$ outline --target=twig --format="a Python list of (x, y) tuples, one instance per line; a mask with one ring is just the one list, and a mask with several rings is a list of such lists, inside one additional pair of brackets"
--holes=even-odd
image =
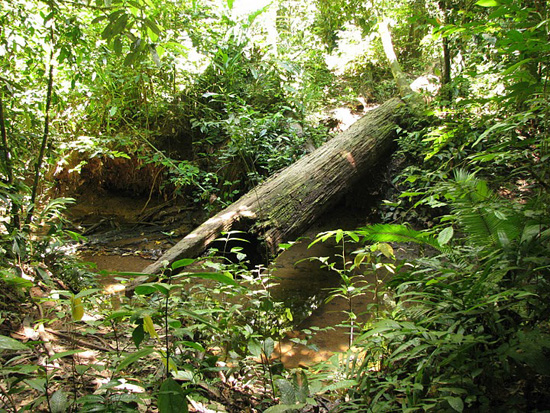
[(153, 192), (157, 178), (162, 171), (167, 167), (164, 166), (158, 170), (154, 177), (153, 184), (152, 182), (150, 193), (149, 191), (149, 196), (146, 203), (145, 204), (139, 213), (138, 216), (142, 214), (147, 207), (149, 203), (151, 200)]
[(50, 329), (45, 329), (47, 332), (66, 339), (71, 340), (76, 344), (82, 347), (89, 348), (101, 351), (105, 351), (110, 352), (114, 350), (113, 348), (98, 337), (94, 337), (101, 341), (106, 345), (103, 346), (93, 343), (88, 342), (84, 340), (74, 337), (74, 334), (68, 334), (58, 331)]

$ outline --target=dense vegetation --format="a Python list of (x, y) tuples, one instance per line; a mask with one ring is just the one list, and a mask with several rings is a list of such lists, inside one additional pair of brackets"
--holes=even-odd
[[(447, 1), (381, 1), (373, 5), (356, 0), (279, 1), (251, 10), (238, 1), (102, 0), (14, 0), (0, 4), (0, 222), (0, 411), (188, 411), (202, 407), (223, 411), (545, 411), (550, 401), (550, 158), (548, 78), (549, 20), (546, 2), (513, 0)], [(329, 296), (349, 299), (347, 321), (352, 347), (328, 362), (305, 369), (286, 370), (275, 357), (276, 345), (293, 323), (293, 313), (269, 295), (270, 271), (237, 263), (223, 264), (212, 256), (201, 258), (202, 270), (193, 259), (178, 261), (155, 282), (139, 286), (133, 299), (114, 300), (96, 287), (90, 270), (69, 254), (83, 238), (63, 215), (73, 196), (87, 188), (152, 198), (179, 199), (209, 211), (218, 209), (329, 138), (322, 109), (342, 105), (354, 107), (382, 101), (398, 93), (377, 32), (380, 22), (389, 22), (398, 59), (411, 81), (422, 74), (426, 80), (425, 107), (407, 130), (399, 129), (399, 147), (391, 163), (397, 170), (378, 209), (379, 224), (350, 231), (337, 230), (321, 234), (316, 242), (330, 241), (343, 247), (338, 262), (326, 263), (343, 281)], [(70, 349), (55, 353), (43, 332), (62, 323), (69, 332)], [(400, 243), (420, 245), (416, 259), (401, 259), (394, 251)], [(364, 284), (361, 273), (392, 272), (388, 283)], [(371, 308), (354, 308), (353, 297), (366, 293), (376, 297)], [(89, 362), (80, 347), (93, 341), (99, 354)], [(357, 323), (357, 314), (370, 311), (369, 323)]]

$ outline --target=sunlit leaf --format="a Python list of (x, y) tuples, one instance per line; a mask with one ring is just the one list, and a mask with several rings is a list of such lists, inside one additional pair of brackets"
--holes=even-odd
[(80, 321), (82, 318), (84, 314), (84, 307), (83, 305), (80, 297), (76, 298), (71, 299), (71, 314), (74, 321)]
[(381, 243), (378, 245), (378, 249), (386, 258), (390, 258), (390, 259), (394, 258), (394, 251), (391, 245), (387, 243)]
[(237, 286), (239, 285), (233, 278), (229, 272), (223, 273), (216, 273), (200, 272), (198, 273), (186, 273), (185, 276), (192, 277), (197, 277), (205, 279), (209, 279), (217, 281), (223, 284)]
[(495, 0), (480, 0), (475, 3), (475, 4), (480, 6), (483, 7), (495, 7), (499, 5), (499, 3)]
[(447, 244), (452, 238), (454, 234), (454, 230), (452, 226), (444, 229), (439, 233), (438, 239), (438, 243), (442, 246)]
[(159, 338), (158, 334), (155, 329), (152, 319), (149, 315), (145, 315), (143, 318), (143, 325), (144, 331), (148, 333), (152, 338)]
[(270, 337), (267, 337), (264, 341), (262, 347), (263, 354), (268, 358), (271, 356), (274, 350), (274, 346), (275, 346), (274, 340)]

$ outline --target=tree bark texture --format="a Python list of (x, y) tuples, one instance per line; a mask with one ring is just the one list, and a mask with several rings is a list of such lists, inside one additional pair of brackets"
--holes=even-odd
[[(390, 154), (394, 146), (395, 131), (399, 117), (406, 116), (405, 105), (400, 99), (394, 98), (368, 113), (345, 131), (288, 167), (273, 176), (228, 207), (206, 221), (190, 233), (169, 250), (157, 261), (143, 270), (147, 274), (160, 273), (165, 265), (182, 258), (196, 257), (206, 249), (222, 232), (236, 229), (247, 232), (265, 243), (266, 250), (271, 254), (276, 254), (279, 244), (299, 236), (326, 211), (337, 203), (350, 187), (361, 178), (368, 179), (368, 173), (370, 169)], [(128, 285), (131, 287), (145, 281), (148, 277), (143, 277)]]

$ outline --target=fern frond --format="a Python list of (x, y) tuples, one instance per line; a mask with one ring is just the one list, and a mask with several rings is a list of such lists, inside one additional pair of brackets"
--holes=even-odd
[(501, 247), (505, 247), (521, 235), (521, 220), (512, 208), (503, 204), (496, 194), (490, 189), (485, 181), (479, 179), (472, 174), (460, 169), (455, 172), (455, 178), (447, 186), (448, 191), (447, 196), (460, 225), (470, 241), (476, 245), (485, 246), (489, 245)]
[(443, 247), (438, 242), (436, 238), (424, 232), (418, 231), (404, 225), (390, 224), (376, 224), (371, 226), (361, 228), (356, 232), (365, 237), (367, 240), (375, 242), (412, 242), (424, 245), (428, 245), (442, 251)]

